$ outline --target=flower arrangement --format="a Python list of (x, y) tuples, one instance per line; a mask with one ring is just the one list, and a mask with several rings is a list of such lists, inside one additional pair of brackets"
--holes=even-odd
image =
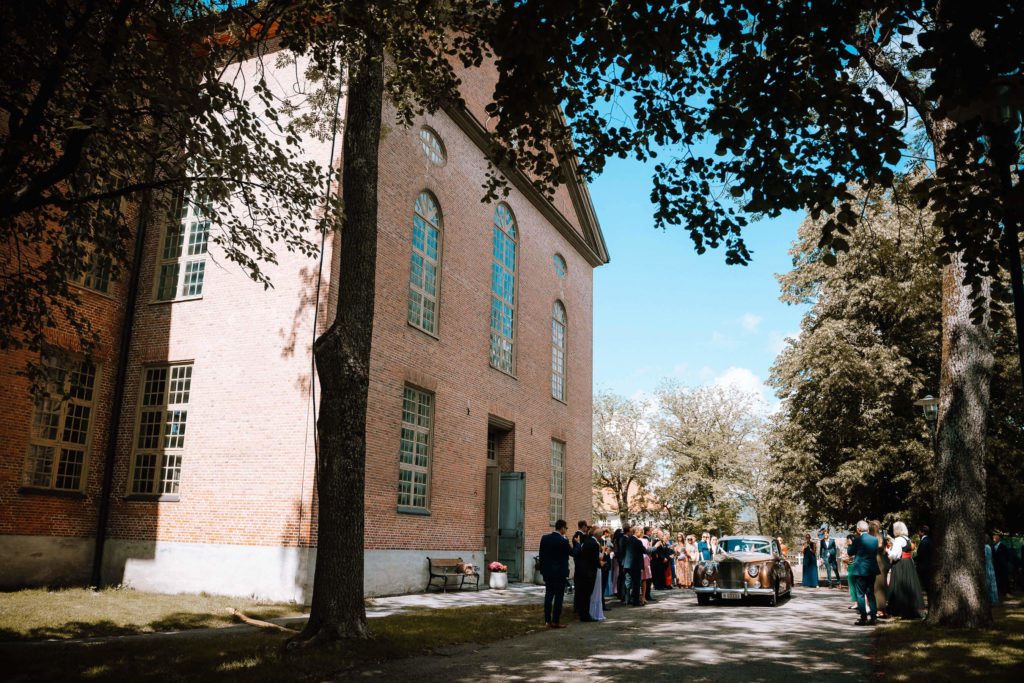
[(507, 572), (507, 566), (496, 561), (488, 565), (488, 569), (493, 573), (502, 573)]

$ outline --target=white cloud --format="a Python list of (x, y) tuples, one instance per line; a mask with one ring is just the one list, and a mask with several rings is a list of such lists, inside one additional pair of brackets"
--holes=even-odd
[(698, 377), (702, 382), (710, 378), (714, 375), (714, 371), (708, 366), (703, 366), (698, 373)]
[(782, 333), (774, 330), (769, 333), (769, 339), (768, 350), (773, 354), (777, 356), (788, 346), (787, 339), (796, 339), (800, 336), (798, 331), (794, 332)]
[(714, 378), (711, 383), (720, 386), (733, 388), (752, 397), (757, 403), (762, 405), (765, 412), (774, 412), (777, 408), (778, 401), (769, 393), (769, 389), (758, 375), (747, 368), (732, 366), (723, 373)]
[(763, 320), (763, 317), (750, 313), (746, 313), (740, 318), (740, 322), (743, 328), (749, 332), (756, 332), (758, 327)]

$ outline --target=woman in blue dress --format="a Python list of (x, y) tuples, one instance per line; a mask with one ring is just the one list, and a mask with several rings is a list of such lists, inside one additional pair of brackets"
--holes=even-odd
[(811, 539), (809, 534), (805, 536), (805, 542), (803, 546), (803, 553), (802, 564), (803, 568), (802, 581), (802, 585), (806, 587), (819, 587), (818, 578), (817, 557), (815, 543)]
[(999, 598), (993, 560), (992, 548), (988, 543), (984, 543), (984, 550), (986, 578), (988, 596), (991, 603), (995, 604), (999, 602)]

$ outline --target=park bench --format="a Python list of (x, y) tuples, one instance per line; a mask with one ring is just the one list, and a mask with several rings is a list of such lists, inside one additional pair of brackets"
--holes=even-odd
[[(435, 579), (440, 579), (441, 583), (439, 587), (443, 592), (447, 592), (448, 581), (450, 577), (459, 579), (458, 589), (462, 589), (468, 577), (473, 579), (471, 585), (475, 585), (476, 590), (479, 590), (480, 573), (477, 567), (464, 562), (461, 558), (449, 558), (433, 559), (427, 556), (429, 577), (426, 590), (428, 593)], [(459, 567), (470, 566), (472, 573), (467, 573)]]

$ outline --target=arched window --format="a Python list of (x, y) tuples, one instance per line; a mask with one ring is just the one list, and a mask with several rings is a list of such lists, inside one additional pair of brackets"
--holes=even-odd
[(492, 302), (490, 328), (490, 364), (494, 367), (510, 374), (515, 373), (515, 329), (517, 242), (517, 231), (515, 219), (507, 205), (499, 204), (494, 215), (492, 250)]
[(443, 167), (446, 163), (446, 152), (444, 146), (436, 132), (430, 128), (424, 126), (419, 133), (420, 141), (424, 152), (430, 161), (436, 165)]
[(561, 401), (565, 401), (565, 359), (567, 322), (565, 309), (561, 301), (555, 301), (553, 310), (552, 331), (552, 396)]
[(561, 255), (556, 253), (553, 258), (555, 271), (559, 278), (564, 278), (567, 274), (567, 265), (564, 259)]
[(441, 238), (441, 217), (439, 209), (432, 195), (427, 192), (421, 192), (415, 203), (408, 303), (408, 322), (432, 334), (436, 332), (438, 311), (437, 307)]

